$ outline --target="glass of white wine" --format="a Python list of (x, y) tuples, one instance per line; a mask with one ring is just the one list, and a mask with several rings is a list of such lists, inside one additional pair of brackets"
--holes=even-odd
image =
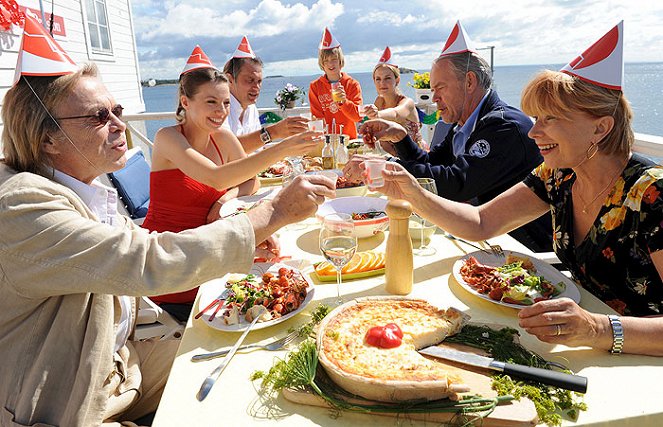
[[(414, 253), (419, 256), (429, 256), (435, 254), (436, 252), (435, 248), (426, 245), (424, 233), (424, 229), (428, 227), (432, 227), (435, 225), (420, 217), (421, 223), (421, 231), (420, 238), (421, 236), (420, 244), (419, 248), (415, 249)], [(437, 190), (434, 178), (417, 178), (417, 181), (421, 187), (430, 192), (437, 195)]]
[(343, 213), (332, 213), (324, 217), (323, 220), (319, 238), (320, 249), (325, 258), (333, 265), (336, 270), (337, 276), (337, 305), (343, 304), (343, 300), (340, 293), (340, 288), (342, 280), (341, 275), (341, 270), (352, 258), (355, 254), (357, 249), (357, 239), (354, 233), (354, 223), (351, 215)]

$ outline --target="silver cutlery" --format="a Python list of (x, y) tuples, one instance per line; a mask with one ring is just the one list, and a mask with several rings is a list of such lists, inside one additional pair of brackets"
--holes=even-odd
[(452, 235), (446, 232), (445, 231), (444, 235), (447, 239), (458, 241), (473, 247), (483, 252), (492, 254), (493, 252), (465, 240)]
[(487, 240), (484, 240), (483, 243), (490, 248), (490, 252), (491, 251), (493, 255), (500, 257), (505, 257), (504, 252), (500, 245), (494, 245), (490, 244)]
[(227, 366), (250, 331), (257, 322), (265, 310), (264, 308), (256, 316), (243, 333), (232, 348), (230, 350), (221, 363), (208, 377), (206, 377), (197, 394), (197, 399), (202, 402), (207, 396), (218, 378)]
[[(297, 331), (294, 331), (283, 337), (266, 344), (250, 344), (239, 347), (238, 350), (260, 349), (270, 351), (274, 351), (279, 350), (294, 340), (297, 336)], [(226, 355), (231, 351), (231, 347), (214, 352), (200, 354), (192, 356), (191, 360), (195, 362), (200, 361), (208, 360)]]

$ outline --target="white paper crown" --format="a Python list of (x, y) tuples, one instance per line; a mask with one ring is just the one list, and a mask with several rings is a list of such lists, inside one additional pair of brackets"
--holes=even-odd
[(241, 41), (233, 54), (233, 58), (257, 58), (253, 50), (250, 45), (247, 37), (244, 35)]
[(458, 19), (442, 50), (441, 55), (442, 56), (467, 52), (477, 52), (471, 40), (467, 34), (460, 21)]
[(560, 71), (577, 77), (587, 82), (611, 89), (622, 90), (623, 84), (623, 20), (600, 39), (567, 65), (563, 67)]
[(325, 27), (321, 41), (319, 46), (319, 50), (326, 50), (335, 48), (340, 46), (340, 44), (336, 38), (332, 34), (327, 27)]
[(26, 13), (25, 18), (25, 24), (14, 77), (14, 84), (16, 84), (22, 75), (29, 76), (55, 76), (71, 74), (77, 71), (78, 67), (70, 57), (42, 26)]
[(196, 45), (187, 61), (183, 70), (180, 75), (182, 75), (191, 71), (202, 68), (216, 68), (212, 63), (208, 57), (199, 45)]

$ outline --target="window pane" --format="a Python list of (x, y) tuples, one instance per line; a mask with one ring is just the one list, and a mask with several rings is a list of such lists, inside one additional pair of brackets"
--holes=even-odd
[(106, 27), (99, 27), (101, 37), (101, 41), (102, 49), (105, 50), (110, 51), (111, 47), (110, 46), (110, 42), (108, 28)]
[(97, 21), (95, 13), (95, 1), (93, 0), (86, 0), (86, 8), (87, 20), (91, 22), (96, 23)]
[(100, 41), (98, 33), (97, 26), (96, 25), (92, 23), (88, 23), (90, 38), (91, 47), (95, 49), (101, 49)]
[(97, 1), (96, 4), (97, 8), (96, 9), (97, 17), (98, 21), (97, 22), (101, 25), (107, 25), (106, 18), (106, 11), (105, 4), (106, 3)]

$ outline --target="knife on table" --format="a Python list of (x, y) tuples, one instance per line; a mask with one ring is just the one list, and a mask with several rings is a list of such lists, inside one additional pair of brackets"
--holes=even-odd
[(418, 350), (419, 353), (472, 366), (494, 370), (516, 377), (531, 380), (550, 385), (582, 393), (586, 393), (587, 387), (587, 378), (557, 371), (498, 361), (492, 358), (456, 350), (444, 347), (431, 346)]
[(205, 379), (200, 389), (197, 394), (197, 399), (200, 401), (204, 400), (220, 375), (224, 370), (237, 351), (252, 328), (258, 321), (260, 317), (266, 311), (263, 308), (256, 316), (243, 333), (225, 357), (220, 365), (207, 377)]

